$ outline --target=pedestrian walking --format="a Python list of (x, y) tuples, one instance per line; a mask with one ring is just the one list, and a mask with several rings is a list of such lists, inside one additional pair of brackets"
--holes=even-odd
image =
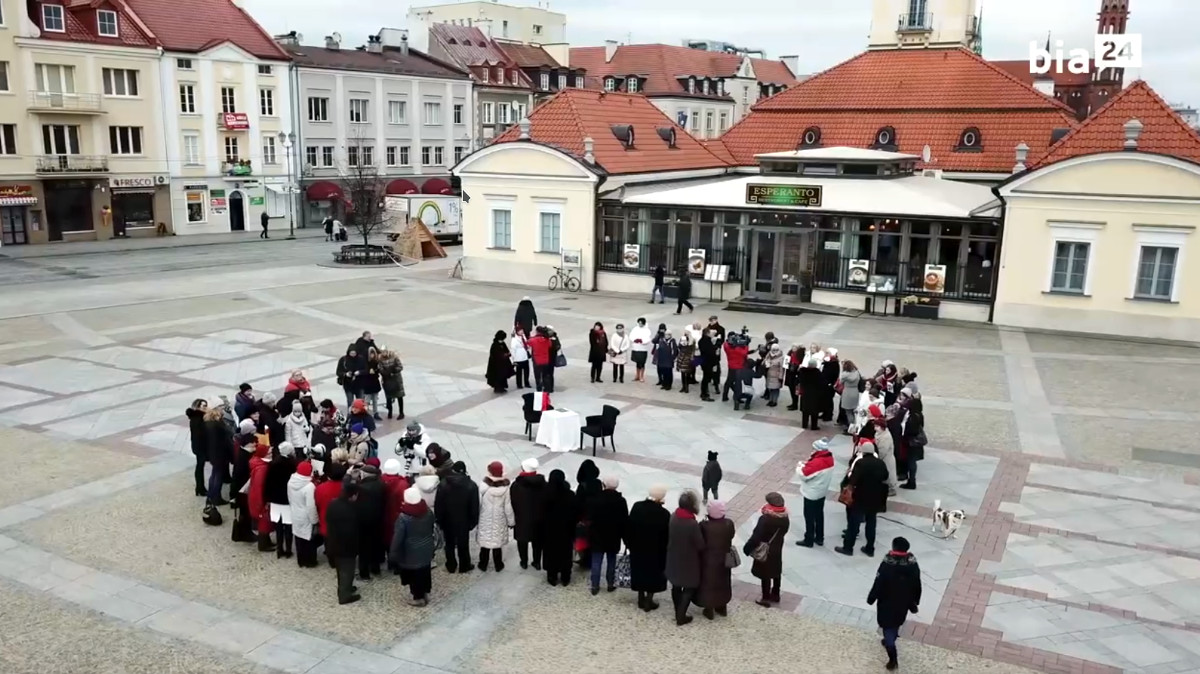
[(896, 645), (900, 627), (905, 623), (908, 614), (918, 612), (922, 591), (920, 571), (915, 556), (911, 554), (909, 541), (902, 537), (896, 537), (892, 543), (892, 549), (881, 562), (867, 600), (867, 605), (876, 605), (877, 623), (883, 634), (882, 644), (888, 656), (886, 669), (892, 671), (898, 669), (898, 655)]
[(653, 274), (654, 280), (651, 296), (649, 303), (653, 304), (655, 300), (655, 296), (658, 295), (658, 303), (662, 304), (665, 300), (664, 287), (665, 289), (665, 269), (661, 263), (655, 265)]
[(531, 335), (538, 322), (536, 311), (532, 301), (529, 296), (524, 296), (518, 304), (514, 317), (514, 326), (519, 326), (525, 335)]
[(330, 242), (334, 240), (334, 235), (333, 220), (332, 216), (328, 215), (322, 220), (322, 225), (325, 235), (325, 241)]
[(719, 499), (719, 485), (723, 475), (723, 472), (718, 459), (718, 452), (712, 451), (708, 451), (707, 456), (707, 460), (702, 472), (702, 495), (703, 503), (707, 504), (709, 500), (709, 494), (712, 493), (712, 499)]
[(686, 305), (690, 313), (695, 309), (690, 301), (692, 288), (692, 281), (689, 273), (685, 267), (680, 267), (677, 290), (677, 309), (676, 314), (680, 314)]
[(260, 237), (262, 239), (269, 239), (268, 230), (269, 223), (271, 218), (265, 210), (261, 214), (260, 218), (262, 231), (261, 230)]

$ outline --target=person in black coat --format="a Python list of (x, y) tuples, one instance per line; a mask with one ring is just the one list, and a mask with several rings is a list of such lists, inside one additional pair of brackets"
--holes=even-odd
[(808, 363), (804, 364), (798, 372), (798, 379), (801, 397), (800, 404), (800, 410), (802, 414), (802, 428), (812, 430), (819, 430), (819, 418), (825, 408), (825, 384), (821, 370), (816, 362), (810, 359)]
[(359, 363), (359, 354), (355, 345), (351, 344), (347, 349), (345, 355), (340, 358), (336, 366), (336, 374), (337, 382), (343, 389), (346, 399), (346, 407), (349, 408), (360, 393), (356, 388), (355, 377)]
[(923, 460), (926, 437), (924, 429), (923, 402), (920, 398), (915, 397), (909, 400), (907, 412), (901, 430), (901, 445), (896, 450), (907, 469), (907, 481), (899, 487), (912, 490), (917, 488), (916, 477), (919, 462)]
[(701, 386), (701, 400), (710, 402), (714, 400), (709, 393), (710, 385), (714, 394), (718, 392), (720, 385), (720, 353), (717, 338), (713, 329), (709, 328), (704, 330), (703, 334), (699, 341), (698, 346), (702, 375)]
[(852, 503), (846, 507), (847, 523), (842, 546), (835, 548), (836, 552), (849, 556), (853, 555), (855, 542), (861, 525), (865, 523), (865, 546), (860, 550), (869, 557), (874, 555), (877, 514), (886, 511), (888, 470), (886, 464), (878, 457), (874, 443), (865, 442), (859, 445), (859, 454), (851, 463), (850, 469), (840, 485), (842, 489), (849, 487), (852, 491)]
[(658, 303), (661, 304), (665, 302), (665, 296), (664, 292), (665, 284), (665, 269), (661, 263), (655, 265), (653, 273), (654, 281), (651, 297), (649, 303), (653, 304), (655, 300), (656, 293), (658, 297)]
[(603, 367), (607, 359), (609, 346), (609, 339), (601, 322), (596, 322), (588, 335), (589, 344), (588, 361), (590, 365), (590, 383), (601, 383)]
[(821, 421), (834, 421), (833, 412), (834, 408), (835, 386), (840, 376), (841, 368), (836, 349), (830, 348), (827, 352), (827, 356), (821, 365), (822, 379), (824, 386), (824, 407), (821, 414)]
[(584, 569), (590, 568), (591, 562), (591, 556), (587, 543), (587, 528), (590, 521), (590, 507), (593, 500), (604, 489), (599, 479), (599, 469), (591, 459), (586, 459), (581, 463), (576, 476), (577, 483), (576, 492), (577, 506), (579, 510), (579, 533), (576, 537), (582, 544), (576, 546), (579, 556), (579, 566)]
[(207, 493), (208, 503), (217, 506), (225, 505), (229, 502), (222, 498), (222, 486), (230, 482), (230, 464), (232, 460), (233, 442), (233, 435), (223, 418), (221, 410), (214, 407), (205, 413), (204, 422), (206, 441), (206, 458), (211, 467)]
[(680, 314), (684, 305), (688, 308), (690, 314), (694, 309), (693, 305), (689, 302), (691, 296), (692, 288), (692, 280), (686, 266), (681, 266), (679, 270), (678, 286), (677, 290), (678, 296), (677, 309), (676, 314)]
[(508, 388), (508, 379), (512, 377), (515, 371), (507, 341), (507, 335), (503, 330), (497, 330), (490, 348), (485, 377), (487, 383), (495, 393), (506, 393)]
[(204, 417), (208, 406), (206, 401), (202, 399), (196, 399), (185, 412), (189, 425), (191, 450), (195, 458), (195, 466), (194, 475), (196, 496), (207, 496), (207, 491), (204, 482), (204, 465), (207, 460), (208, 437), (204, 421)]
[(543, 502), (546, 494), (546, 479), (536, 472), (539, 464), (536, 459), (531, 458), (522, 463), (522, 472), (515, 478), (509, 491), (515, 520), (514, 537), (517, 542), (521, 569), (528, 568), (529, 563), (528, 550), (532, 546), (532, 565), (537, 571), (542, 569), (541, 561), (543, 548), (542, 521), (544, 514)]
[(231, 499), (236, 510), (230, 538), (235, 542), (255, 543), (257, 539), (254, 533), (249, 509), (248, 494), (242, 492), (242, 487), (250, 480), (250, 459), (254, 455), (257, 445), (254, 425), (251, 420), (243, 420), (236, 443), (237, 446), (232, 457), (232, 468), (230, 486)]
[[(286, 441), (271, 449), (272, 457), (268, 465), (264, 488), (265, 501), (273, 506), (289, 507), (287, 484), (296, 469), (296, 462), (292, 445)], [(273, 526), (277, 534), (276, 558), (291, 558), (293, 554), (293, 540), (291, 525), (283, 523), (272, 516)]]
[(531, 299), (526, 295), (518, 304), (514, 318), (514, 325), (519, 325), (523, 330), (525, 335), (532, 335), (534, 327), (538, 326), (538, 321), (537, 314)]
[(357, 354), (360, 359), (366, 359), (370, 350), (379, 350), (371, 332), (365, 330), (360, 337), (356, 341), (354, 345)]
[(542, 563), (548, 582), (552, 587), (561, 584), (564, 588), (570, 584), (572, 569), (572, 553), (575, 543), (579, 512), (577, 497), (571, 490), (562, 470), (555, 469), (550, 472), (542, 503), (541, 532), (543, 547)]
[(659, 604), (653, 601), (653, 594), (667, 590), (665, 571), (670, 514), (662, 504), (668, 490), (660, 485), (650, 489), (648, 498), (633, 505), (630, 511), (625, 531), (625, 542), (630, 554), (631, 588), (638, 593), (638, 607), (647, 612), (660, 608)]
[(273, 393), (266, 393), (257, 405), (258, 417), (257, 429), (259, 433), (268, 435), (271, 446), (276, 446), (285, 439), (283, 426), (275, 409), (277, 398)]
[(628, 514), (627, 500), (617, 490), (619, 479), (609, 474), (603, 480), (603, 490), (595, 496), (589, 508), (588, 546), (591, 554), (591, 592), (594, 596), (599, 593), (599, 584), (602, 565), (607, 557), (607, 591), (612, 592), (616, 590), (615, 568), (617, 554), (620, 550), (624, 537)]
[(329, 504), (325, 514), (326, 526), (325, 549), (337, 571), (337, 594), (339, 604), (347, 604), (355, 602), (361, 598), (353, 584), (355, 569), (355, 560), (359, 553), (360, 539), (359, 518), (356, 506), (360, 486), (352, 478), (347, 478), (344, 482), (340, 495)]
[(877, 623), (883, 634), (882, 644), (888, 656), (887, 670), (898, 669), (896, 642), (900, 627), (906, 622), (907, 614), (918, 612), (922, 591), (919, 565), (910, 551), (910, 543), (904, 537), (896, 537), (893, 541), (891, 550), (881, 563), (867, 598), (868, 605), (875, 604), (877, 613)]
[(480, 497), (478, 484), (467, 475), (465, 464), (459, 461), (453, 463), (449, 472), (440, 479), (436, 492), (434, 511), (437, 522), (443, 533), (445, 544), (446, 568), (449, 573), (469, 573), (475, 568), (472, 562), (469, 548), (470, 532), (478, 525), (480, 513)]
[(360, 545), (358, 559), (359, 577), (364, 580), (380, 575), (385, 551), (382, 532), (382, 525), (387, 497), (386, 487), (382, 481), (378, 467), (367, 464), (361, 469), (362, 475), (359, 485), (359, 494), (356, 503), (360, 529)]

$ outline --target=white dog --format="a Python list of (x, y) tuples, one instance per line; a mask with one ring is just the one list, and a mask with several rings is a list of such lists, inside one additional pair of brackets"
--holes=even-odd
[(966, 516), (964, 511), (960, 509), (948, 510), (942, 508), (940, 499), (934, 501), (935, 502), (932, 526), (932, 531), (936, 532), (940, 526), (944, 538), (955, 538), (956, 532), (964, 521)]

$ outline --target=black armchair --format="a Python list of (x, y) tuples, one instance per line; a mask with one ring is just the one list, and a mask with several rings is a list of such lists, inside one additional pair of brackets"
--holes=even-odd
[(583, 436), (587, 435), (593, 437), (593, 456), (596, 457), (596, 439), (599, 438), (603, 447), (604, 439), (608, 437), (612, 449), (615, 453), (615, 442), (613, 438), (616, 422), (621, 410), (609, 405), (603, 405), (602, 415), (595, 415), (587, 416), (584, 425), (581, 429), (580, 442), (582, 448)]
[[(523, 412), (525, 423), (525, 430), (529, 441), (533, 441), (533, 425), (540, 423), (542, 415), (542, 411), (534, 411), (533, 406), (534, 396), (541, 394), (531, 392), (523, 394)], [(552, 406), (547, 409), (553, 409)]]

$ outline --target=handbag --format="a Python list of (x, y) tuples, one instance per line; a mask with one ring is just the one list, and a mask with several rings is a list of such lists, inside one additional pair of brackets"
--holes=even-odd
[(445, 546), (445, 540), (444, 535), (440, 527), (434, 525), (433, 532), (434, 551), (436, 552), (442, 550)]
[(845, 486), (840, 489), (838, 497), (838, 502), (848, 507), (854, 506), (853, 488), (850, 486)]
[(768, 557), (770, 553), (770, 547), (778, 534), (778, 529), (768, 541), (760, 542), (753, 550), (750, 555), (753, 559), (759, 562), (765, 561)]
[(556, 368), (567, 367), (567, 360), (564, 354), (560, 352), (557, 355), (555, 359), (554, 365)]
[(735, 546), (731, 546), (727, 552), (725, 559), (725, 568), (730, 569), (737, 568), (741, 563), (741, 558)]
[(632, 583), (631, 562), (629, 552), (625, 550), (618, 558), (615, 567), (615, 579), (616, 587), (627, 589), (631, 589)]

